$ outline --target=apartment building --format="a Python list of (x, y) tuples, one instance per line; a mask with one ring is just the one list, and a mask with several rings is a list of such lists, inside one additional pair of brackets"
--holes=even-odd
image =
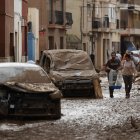
[(61, 49), (66, 48), (66, 31), (71, 27), (72, 23), (71, 24), (72, 14), (67, 12), (66, 11), (66, 0), (40, 0), (42, 1), (29, 0), (29, 7), (35, 8), (39, 9), (39, 51), (41, 55), (41, 51), (45, 50), (46, 49)]
[(0, 62), (2, 62), (13, 61), (14, 51), (14, 0), (1, 0), (0, 9), (0, 34), (1, 32), (0, 37)]
[(135, 49), (140, 49), (140, 1), (138, 0), (120, 0), (120, 8), (121, 12), (120, 15), (121, 19), (120, 26), (121, 42), (121, 50), (122, 54), (124, 54), (127, 48), (128, 49), (130, 50)]
[(120, 32), (119, 34), (120, 11), (118, 7), (119, 5), (119, 1), (117, 0), (83, 0), (83, 3), (81, 11), (82, 13), (81, 26), (82, 38), (83, 50), (87, 51), (89, 54), (93, 54), (95, 59), (94, 61), (95, 67), (100, 68), (102, 67), (104, 63), (106, 63), (110, 56), (111, 51), (115, 51), (120, 50)]
[(15, 61), (22, 62), (26, 61), (27, 53), (26, 49), (27, 47), (27, 14), (28, 0), (1, 0), (0, 9), (0, 30), (1, 34), (0, 41), (0, 45), (1, 49), (0, 54), (0, 62), (4, 62)]

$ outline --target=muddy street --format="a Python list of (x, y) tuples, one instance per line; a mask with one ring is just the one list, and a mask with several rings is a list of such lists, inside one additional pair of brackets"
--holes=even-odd
[(75, 99), (70, 98), (68, 99), (62, 99), (61, 103), (62, 105), (62, 116), (60, 120), (51, 121), (45, 120), (24, 121), (12, 120), (13, 121), (5, 120), (0, 120), (0, 139), (5, 140), (19, 140), (17, 139), (26, 140), (139, 140), (140, 138), (140, 91), (138, 91), (138, 85), (133, 85), (133, 88), (131, 92), (131, 99), (125, 99), (124, 87), (119, 90), (115, 90), (114, 96), (113, 100), (109, 98), (108, 89), (107, 79), (102, 77), (102, 87), (104, 99), (97, 99), (99, 100), (91, 99), (83, 99), (85, 98)]

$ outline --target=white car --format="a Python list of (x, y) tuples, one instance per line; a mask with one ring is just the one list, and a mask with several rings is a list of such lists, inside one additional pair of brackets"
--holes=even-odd
[(0, 63), (0, 117), (16, 116), (29, 117), (43, 117), (51, 119), (57, 119), (61, 117), (61, 104), (60, 106), (61, 93), (58, 89), (51, 81), (46, 72), (39, 66), (34, 64), (26, 63)]

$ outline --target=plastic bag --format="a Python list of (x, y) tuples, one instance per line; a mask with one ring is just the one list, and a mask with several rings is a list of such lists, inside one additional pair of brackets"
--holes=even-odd
[(109, 85), (110, 87), (115, 85), (117, 77), (117, 71), (111, 69), (109, 73)]
[(109, 73), (109, 86), (113, 89), (120, 89), (122, 86), (122, 75), (120, 71), (118, 72), (115, 70), (111, 70)]
[(121, 72), (119, 71), (117, 75), (117, 79), (115, 85), (115, 89), (119, 89), (123, 86), (122, 85), (123, 80)]

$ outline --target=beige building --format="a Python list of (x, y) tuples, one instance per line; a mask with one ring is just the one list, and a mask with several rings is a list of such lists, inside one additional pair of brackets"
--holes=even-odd
[(39, 53), (44, 50), (47, 49), (56, 49), (61, 48), (59, 49), (66, 48), (66, 30), (70, 28), (72, 24), (71, 19), (72, 21), (72, 14), (67, 12), (66, 11), (66, 0), (29, 0), (29, 5), (30, 9), (32, 7), (39, 9)]
[(90, 54), (92, 54), (93, 53), (95, 57), (94, 63), (96, 68), (100, 68), (106, 63), (110, 56), (110, 54), (113, 50), (114, 51), (120, 50), (120, 43), (119, 24), (119, 17), (120, 12), (118, 7), (119, 3), (117, 0), (85, 0), (82, 7), (82, 26), (82, 37), (83, 49), (89, 53)]
[(130, 49), (135, 47), (136, 49), (140, 49), (140, 0), (120, 0), (120, 5), (121, 15), (120, 13), (121, 20), (120, 24), (121, 30), (120, 29), (121, 37), (121, 48), (122, 54), (124, 54), (126, 50), (126, 49)]

